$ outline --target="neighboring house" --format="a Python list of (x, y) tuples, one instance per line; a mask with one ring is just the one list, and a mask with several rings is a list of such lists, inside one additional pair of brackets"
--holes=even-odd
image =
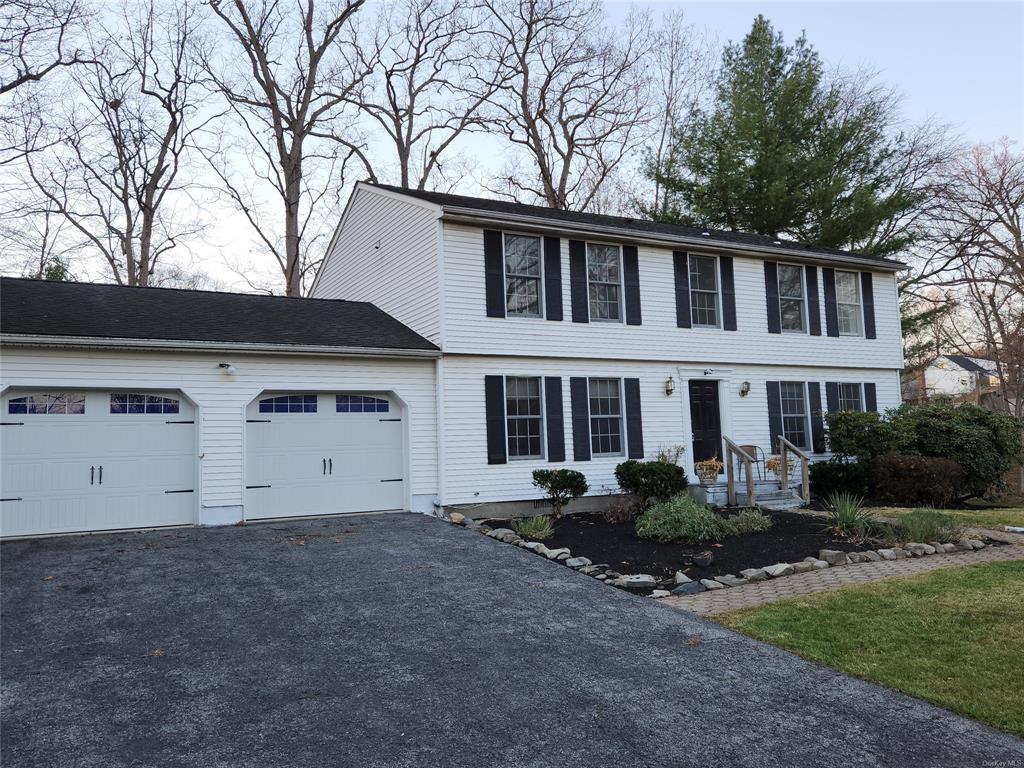
[(905, 380), (904, 387), (904, 399), (909, 402), (920, 403), (937, 396), (958, 399), (966, 395), (976, 398), (993, 387), (998, 379), (994, 364), (987, 359), (957, 354), (939, 355), (928, 365)]
[(772, 452), (779, 434), (819, 456), (825, 452), (822, 410), (877, 410), (898, 405), (902, 355), (894, 262), (760, 237), (363, 184), (355, 187), (308, 300), (5, 279), (0, 286), (2, 457), (0, 531), (4, 536), (186, 524), (226, 524), (270, 517), (378, 510), (531, 509), (543, 493), (532, 485), (533, 469), (570, 466), (587, 474), (593, 506), (615, 490), (614, 468), (627, 457), (652, 458), (661, 447), (684, 446), (683, 463), (693, 478), (693, 461), (722, 454), (724, 437)]

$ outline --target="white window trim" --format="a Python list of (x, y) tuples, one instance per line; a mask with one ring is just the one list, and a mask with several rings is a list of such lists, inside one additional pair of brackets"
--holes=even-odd
[[(621, 244), (588, 240), (584, 242), (585, 250), (585, 268), (587, 284), (587, 299), (588, 317), (590, 322), (621, 324), (625, 322), (624, 276), (623, 259), (623, 250)], [(589, 275), (589, 247), (592, 245), (616, 247), (618, 254), (618, 272), (619, 276), (618, 287), (618, 319), (600, 318), (595, 318), (591, 309), (589, 288), (591, 283)], [(610, 285), (613, 283), (606, 283), (602, 282), (601, 285)], [(589, 383), (588, 385), (588, 397), (589, 395)]]
[(860, 407), (858, 412), (866, 412), (866, 401), (864, 391), (864, 386), (862, 382), (837, 382), (837, 393), (839, 410), (844, 411), (843, 406), (842, 387), (851, 385), (856, 387), (859, 394), (859, 401)]
[(783, 403), (785, 399), (782, 393), (781, 384), (790, 383), (797, 383), (802, 387), (803, 409), (803, 414), (805, 431), (808, 441), (807, 447), (797, 445), (802, 450), (813, 453), (814, 438), (812, 432), (812, 427), (809, 398), (808, 382), (781, 381), (780, 384), (780, 414), (782, 419), (783, 435), (785, 437), (785, 420), (787, 417), (792, 418), (797, 414), (786, 414), (783, 407)]
[[(698, 324), (693, 319), (694, 311), (693, 298), (694, 288), (690, 282), (690, 312), (691, 328), (698, 330), (722, 330), (723, 306), (720, 261), (718, 255), (697, 253), (691, 253), (689, 257), (708, 258), (714, 260), (714, 270), (716, 290), (716, 324), (712, 325)], [(687, 278), (690, 278), (688, 261), (687, 268)], [(711, 292), (697, 290), (698, 293), (709, 293)]]
[[(591, 458), (625, 458), (628, 454), (628, 442), (624, 384), (624, 378), (613, 376), (590, 375), (586, 376), (587, 384), (587, 415), (588, 439), (591, 454)], [(613, 453), (594, 453), (593, 448), (593, 433), (592, 416), (590, 408), (590, 386), (593, 379), (613, 380), (618, 382), (620, 410), (619, 416), (621, 441), (621, 451)], [(603, 415), (596, 418), (608, 418)]]
[[(846, 270), (836, 270), (835, 273), (837, 280), (836, 298), (837, 308), (837, 328), (841, 336), (858, 337), (863, 337), (864, 333), (864, 318), (863, 299), (859, 273)], [(840, 324), (838, 309), (841, 306), (855, 306), (850, 302), (843, 302), (839, 300), (838, 281), (838, 274), (848, 274), (854, 276), (854, 284), (857, 296), (856, 306), (858, 311), (859, 327), (856, 332), (843, 331)]]
[[(533, 233), (510, 231), (502, 231), (502, 260), (504, 292), (503, 297), (506, 317), (528, 320), (545, 320), (545, 270), (544, 237)], [(533, 238), (539, 240), (539, 256), (540, 272), (538, 292), (538, 314), (530, 314), (519, 312), (511, 312), (508, 307), (508, 291), (509, 277), (505, 247), (506, 239), (509, 235), (513, 236)]]
[(783, 299), (792, 300), (796, 300), (795, 297), (783, 296), (781, 289), (781, 277), (778, 271), (776, 273), (777, 292), (779, 297), (779, 325), (781, 333), (797, 334), (801, 334), (805, 335), (809, 334), (808, 299), (808, 293), (806, 277), (806, 271), (802, 265), (780, 262), (777, 265), (782, 268), (782, 266), (795, 268), (799, 270), (802, 289), (801, 310), (801, 330), (787, 329), (782, 326), (782, 303)]
[[(503, 401), (505, 420), (504, 424), (505, 430), (505, 448), (508, 461), (547, 461), (545, 382), (544, 376), (540, 374), (508, 374), (503, 376), (504, 402)], [(540, 421), (541, 428), (540, 437), (540, 445), (541, 451), (539, 455), (531, 456), (512, 456), (508, 444), (508, 422), (510, 418), (508, 413), (508, 378), (519, 378), (523, 379), (534, 378), (539, 379)], [(511, 418), (538, 418), (536, 417), (516, 417)]]

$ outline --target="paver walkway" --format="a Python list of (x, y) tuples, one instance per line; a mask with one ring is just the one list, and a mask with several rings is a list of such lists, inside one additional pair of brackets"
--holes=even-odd
[(897, 577), (909, 576), (941, 568), (958, 567), (991, 562), (1024, 559), (1024, 544), (988, 547), (983, 550), (892, 561), (869, 562), (828, 568), (694, 595), (663, 598), (660, 603), (706, 616), (713, 616), (731, 611), (794, 598), (813, 593), (837, 590), (844, 587)]

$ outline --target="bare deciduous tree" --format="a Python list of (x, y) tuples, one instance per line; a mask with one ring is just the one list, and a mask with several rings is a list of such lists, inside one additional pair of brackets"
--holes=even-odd
[(29, 83), (38, 82), (55, 70), (95, 61), (94, 52), (81, 44), (81, 28), (87, 16), (81, 0), (5, 0), (0, 6), (0, 94), (4, 94)]
[(190, 137), (199, 127), (194, 119), (198, 110), (196, 66), (190, 51), (198, 20), (195, 7), (184, 4), (162, 10), (152, 3), (139, 7), (133, 6), (89, 48), (94, 61), (77, 72), (67, 104), (56, 114), (23, 113), (24, 182), (38, 194), (37, 215), (62, 217), (71, 249), (101, 254), (118, 284), (146, 286), (151, 283), (160, 258), (198, 227), (178, 220), (168, 210), (181, 190), (177, 179)]
[(632, 148), (651, 118), (644, 79), (646, 56), (651, 44), (648, 17), (632, 15), (620, 29), (608, 29), (601, 5), (590, 0), (483, 0), (489, 12), (488, 26), (492, 35), (490, 53), (501, 65), (503, 74), (499, 87), (489, 101), (497, 114), (495, 123), (511, 142), (525, 152), (530, 173), (508, 175), (504, 187), (492, 190), (515, 198), (524, 193), (553, 208), (587, 210), (615, 170)]
[[(237, 137), (229, 137), (207, 155), (230, 200), (242, 212), (265, 247), (273, 254), (284, 277), (287, 296), (300, 296), (304, 277), (315, 267), (307, 230), (320, 200), (333, 191), (336, 172), (356, 153), (354, 141), (344, 155), (316, 140), (344, 135), (339, 116), (340, 108), (350, 100), (369, 73), (346, 39), (346, 31), (365, 0), (305, 0), (291, 4), (275, 1), (212, 0), (211, 9), (227, 31), (231, 44), (223, 48), (219, 59), (207, 61), (207, 70), (214, 87), (226, 100), (242, 131), (246, 169), (242, 178), (232, 171), (227, 150)], [(259, 192), (249, 183), (254, 178), (269, 186), (274, 201), (281, 206), (282, 218), (261, 216)], [(313, 189), (307, 165), (317, 164), (324, 183)]]

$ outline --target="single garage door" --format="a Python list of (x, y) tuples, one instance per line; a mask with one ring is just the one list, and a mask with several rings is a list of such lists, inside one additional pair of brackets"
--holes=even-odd
[(399, 510), (405, 508), (404, 458), (404, 433), (400, 405), (384, 394), (316, 393), (288, 394), (266, 393), (248, 406), (246, 424), (246, 519), (254, 519), (374, 511)]
[(178, 525), (195, 523), (196, 487), (196, 445), (193, 407), (178, 393), (51, 391), (15, 391), (6, 392), (2, 399), (2, 487), (0, 491), (0, 536), (15, 536)]

